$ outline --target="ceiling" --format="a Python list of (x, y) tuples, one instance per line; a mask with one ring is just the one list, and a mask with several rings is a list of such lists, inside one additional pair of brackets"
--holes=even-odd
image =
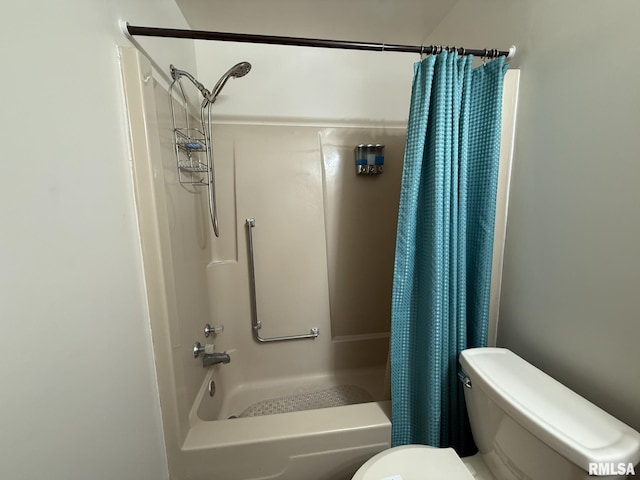
[(243, 33), (386, 43), (420, 45), (458, 2), (453, 0), (175, 0), (192, 29)]

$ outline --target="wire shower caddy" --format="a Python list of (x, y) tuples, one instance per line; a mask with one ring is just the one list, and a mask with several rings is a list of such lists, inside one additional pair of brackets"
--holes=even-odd
[[(212, 152), (211, 129), (211, 103), (204, 100), (201, 106), (199, 128), (190, 122), (189, 104), (179, 75), (175, 75), (174, 79), (169, 88), (169, 98), (173, 135), (173, 141), (178, 173), (179, 182), (184, 185), (199, 186), (207, 187), (209, 211), (215, 237), (219, 236), (215, 190), (215, 179), (214, 160)], [(174, 91), (181, 103), (180, 107), (184, 113), (184, 119), (177, 120)]]

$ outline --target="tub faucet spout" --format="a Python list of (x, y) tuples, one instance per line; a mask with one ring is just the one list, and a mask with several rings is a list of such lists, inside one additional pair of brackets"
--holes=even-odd
[(218, 353), (204, 354), (203, 359), (203, 367), (205, 368), (213, 365), (220, 364), (226, 364), (230, 363), (230, 355), (226, 352)]

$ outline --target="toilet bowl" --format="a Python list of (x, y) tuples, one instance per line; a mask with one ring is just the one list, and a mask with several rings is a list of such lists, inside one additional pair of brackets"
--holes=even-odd
[[(438, 448), (421, 445), (406, 445), (385, 450), (368, 460), (356, 473), (352, 480), (411, 480), (415, 479), (426, 480), (480, 480), (472, 474), (473, 470), (467, 467), (452, 448)], [(490, 476), (481, 480), (493, 480)]]
[(465, 378), (465, 398), (472, 431), (479, 453), (471, 457), (459, 458), (453, 449), (413, 445), (395, 447), (380, 453), (368, 460), (353, 476), (353, 480), (426, 480), (435, 479), (462, 480), (511, 480), (520, 479), (543, 480), (576, 480), (594, 478), (592, 473), (608, 479), (625, 478), (627, 473), (640, 473), (635, 467), (640, 461), (640, 433), (613, 417), (507, 349), (495, 348), (477, 348), (463, 351), (459, 358)]

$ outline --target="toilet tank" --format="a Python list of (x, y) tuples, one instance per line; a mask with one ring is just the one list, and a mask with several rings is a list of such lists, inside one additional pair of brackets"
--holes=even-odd
[(624, 478), (631, 468), (640, 462), (640, 434), (636, 431), (569, 389), (507, 349), (495, 348), (476, 348), (463, 351), (460, 360), (463, 372), (470, 381), (465, 389), (465, 397), (474, 439), (483, 458), (498, 480), (530, 478), (534, 480), (594, 478), (588, 472), (611, 478)]

